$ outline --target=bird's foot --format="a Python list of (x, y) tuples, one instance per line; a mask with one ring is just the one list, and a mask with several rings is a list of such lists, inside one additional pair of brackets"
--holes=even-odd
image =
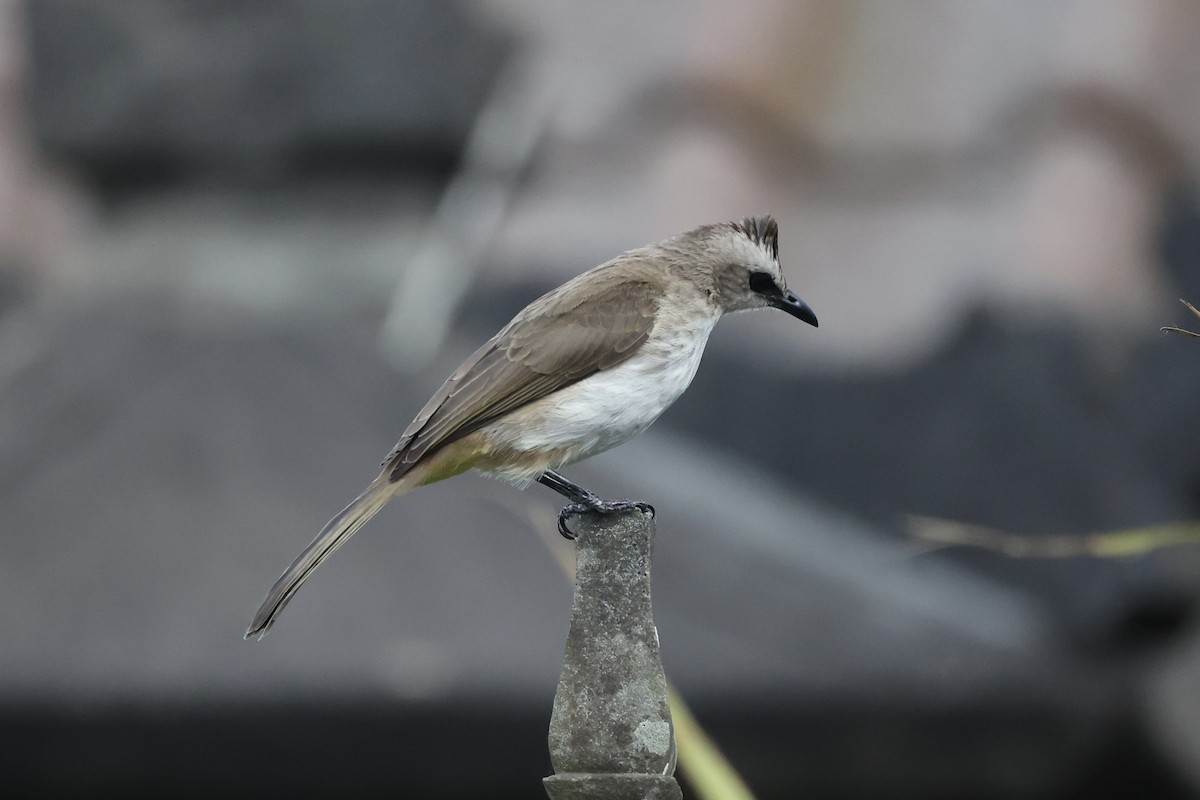
[(592, 512), (604, 515), (636, 510), (648, 514), (653, 518), (656, 513), (654, 508), (648, 502), (626, 499), (607, 501), (593, 495), (584, 501), (571, 503), (562, 508), (558, 517), (557, 530), (564, 538), (574, 541), (577, 535), (568, 527), (567, 522), (573, 516)]

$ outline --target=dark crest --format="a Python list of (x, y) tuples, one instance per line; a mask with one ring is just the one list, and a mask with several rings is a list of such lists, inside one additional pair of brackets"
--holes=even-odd
[(765, 245), (774, 259), (778, 260), (778, 224), (770, 215), (748, 217), (739, 222), (732, 223), (732, 227), (757, 244)]

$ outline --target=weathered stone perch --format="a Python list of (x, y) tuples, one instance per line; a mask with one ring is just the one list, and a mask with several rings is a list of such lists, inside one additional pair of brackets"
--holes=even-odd
[(674, 775), (676, 756), (673, 728), (657, 633), (652, 617), (650, 569), (655, 524), (651, 516), (637, 510), (605, 516), (590, 514), (574, 518), (572, 527), (576, 535), (576, 587), (563, 667), (554, 702), (548, 740), (554, 774), (543, 781), (551, 800), (678, 800), (683, 796)]

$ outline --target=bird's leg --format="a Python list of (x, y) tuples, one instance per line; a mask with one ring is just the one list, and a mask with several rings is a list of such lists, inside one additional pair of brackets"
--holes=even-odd
[(536, 480), (557, 492), (573, 502), (594, 506), (604, 502), (601, 498), (558, 473), (552, 470), (547, 470)]
[(646, 502), (626, 499), (611, 501), (607, 501), (552, 470), (547, 470), (536, 480), (572, 501), (561, 510), (558, 519), (558, 531), (565, 539), (574, 540), (576, 535), (567, 527), (566, 522), (568, 518), (577, 514), (592, 512), (603, 514), (616, 513), (635, 509), (654, 516), (655, 512), (654, 508)]

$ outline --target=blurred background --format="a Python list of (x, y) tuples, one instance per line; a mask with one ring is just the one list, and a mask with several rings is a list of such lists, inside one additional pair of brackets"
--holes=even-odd
[(1200, 633), (1194, 616), (1200, 555), (1193, 546), (1153, 547), (1162, 526), (1200, 519), (1200, 342), (1158, 332), (1162, 324), (1199, 325), (1176, 298), (1200, 301), (1200, 10), (1191, 0), (779, 0), (559, 3), (548, 0), (289, 0), (266, 4), (179, 0), (0, 0), (0, 770), (8, 796), (91, 797), (117, 791), (179, 797), (298, 796), (535, 797), (550, 767), (544, 739), (567, 627), (572, 588), (554, 563), (556, 495), (466, 476), (391, 505), (305, 587), (266, 641), (244, 643), (240, 634), (269, 586), (324, 522), (363, 487), (406, 424), (455, 365), (538, 293), (622, 251), (704, 224), (771, 212), (780, 222), (784, 273), (822, 319), (816, 331), (774, 314), (735, 317), (719, 325), (692, 390), (644, 437), (567, 473), (602, 495), (646, 497), (659, 509), (654, 601), (666, 670), (759, 798), (1183, 798), (1200, 796)]

